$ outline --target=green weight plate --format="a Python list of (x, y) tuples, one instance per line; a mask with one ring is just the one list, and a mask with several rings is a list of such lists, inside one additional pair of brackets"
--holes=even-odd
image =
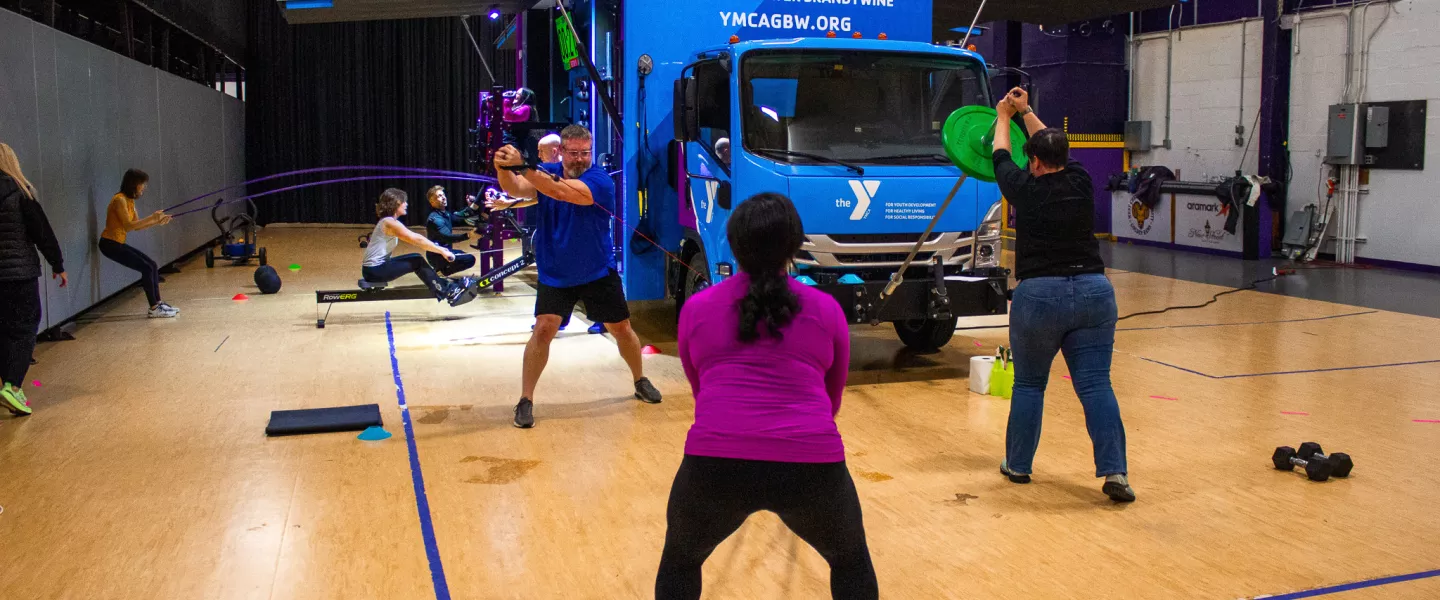
[[(981, 106), (965, 106), (953, 112), (947, 119), (942, 130), (942, 142), (947, 155), (953, 163), (969, 176), (987, 182), (995, 182), (992, 139), (997, 113), (993, 108)], [(1019, 167), (1026, 168), (1029, 159), (1020, 150), (1026, 138), (1020, 126), (1012, 121), (1011, 128), (1012, 157)]]

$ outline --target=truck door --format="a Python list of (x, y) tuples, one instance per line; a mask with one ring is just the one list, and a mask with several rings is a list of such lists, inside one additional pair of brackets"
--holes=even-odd
[(709, 275), (709, 282), (719, 282), (718, 263), (732, 261), (726, 235), (726, 224), (736, 199), (731, 198), (732, 117), (730, 71), (717, 59), (695, 63), (690, 70), (695, 82), (694, 113), (697, 134), (685, 144), (688, 199), (696, 215), (696, 231), (702, 243), (704, 261), (695, 261), (692, 267)]

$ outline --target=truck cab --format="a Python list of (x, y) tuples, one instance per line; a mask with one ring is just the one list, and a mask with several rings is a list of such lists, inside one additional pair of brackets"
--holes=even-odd
[[(817, 37), (728, 43), (690, 54), (673, 85), (673, 113), (676, 144), (672, 145), (680, 233), (679, 251), (667, 270), (666, 291), (681, 306), (686, 298), (733, 274), (737, 267), (726, 237), (726, 220), (737, 204), (758, 193), (777, 192), (792, 198), (804, 223), (806, 241), (794, 260), (792, 276), (835, 297), (853, 323), (892, 323), (905, 346), (924, 351), (937, 349), (951, 340), (959, 317), (1006, 313), (1007, 272), (1000, 267), (1001, 199), (997, 185), (965, 177), (944, 154), (940, 131), (948, 115), (964, 105), (994, 106), (983, 59), (973, 52), (918, 42)], [(898, 271), (924, 233), (924, 237), (908, 269)]]

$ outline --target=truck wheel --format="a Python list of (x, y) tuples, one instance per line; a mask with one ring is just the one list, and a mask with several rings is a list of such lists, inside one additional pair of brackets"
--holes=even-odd
[(205, 257), (205, 264), (207, 268), (213, 268), (215, 263), (215, 258), (213, 246), (207, 249)]
[(699, 250), (687, 261), (687, 267), (682, 276), (682, 290), (677, 302), (677, 307), (683, 307), (683, 303), (689, 298), (710, 286), (708, 266), (708, 259), (703, 249)]
[(953, 338), (958, 321), (957, 317), (944, 320), (918, 319), (894, 322), (895, 329), (902, 343), (910, 349), (922, 352), (934, 352), (946, 345)]

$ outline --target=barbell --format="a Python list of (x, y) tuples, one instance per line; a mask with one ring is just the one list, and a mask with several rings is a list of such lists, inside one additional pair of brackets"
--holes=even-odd
[[(995, 108), (982, 106), (965, 106), (954, 111), (947, 119), (941, 131), (942, 144), (949, 159), (968, 176), (986, 182), (995, 182), (993, 157), (994, 150), (993, 143), (994, 131), (999, 118)], [(1023, 129), (1012, 121), (1010, 125), (1012, 147), (1022, 144), (1026, 138)], [(1028, 166), (1028, 159), (1023, 152), (1012, 152), (1012, 158), (1022, 170)]]

